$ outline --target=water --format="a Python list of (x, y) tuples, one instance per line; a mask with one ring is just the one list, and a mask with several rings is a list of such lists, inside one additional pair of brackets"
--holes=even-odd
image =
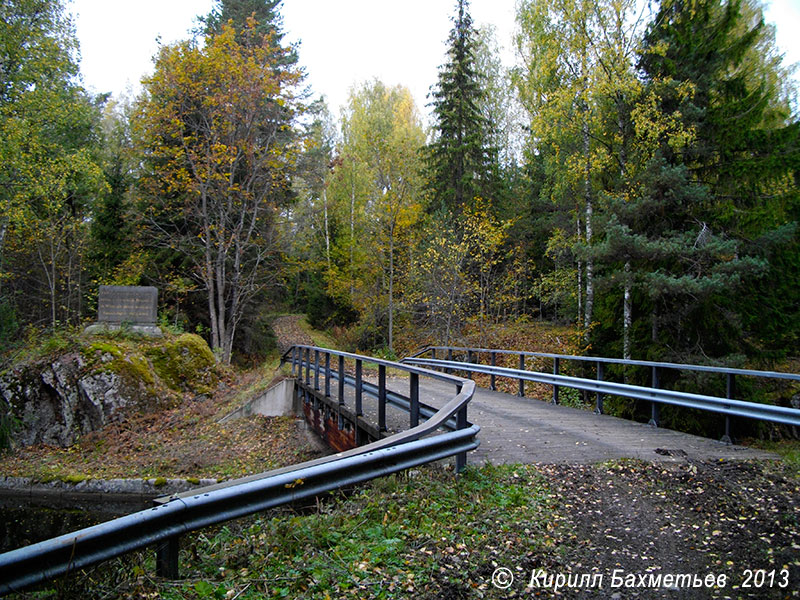
[(29, 498), (0, 498), (0, 552), (5, 552), (44, 540), (58, 536), (127, 514), (148, 508), (149, 504), (141, 503), (126, 503), (110, 502), (100, 497), (95, 501), (80, 501), (67, 504), (49, 501), (36, 504)]

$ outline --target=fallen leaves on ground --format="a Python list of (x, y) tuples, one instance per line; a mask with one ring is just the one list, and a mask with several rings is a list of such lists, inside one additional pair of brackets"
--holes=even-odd
[(0, 473), (7, 476), (24, 476), (43, 481), (58, 479), (75, 481), (84, 478), (108, 479), (165, 477), (225, 479), (263, 471), (304, 461), (317, 455), (319, 451), (310, 444), (293, 417), (267, 417), (255, 415), (221, 424), (218, 419), (244, 401), (241, 390), (254, 387), (265, 374), (259, 370), (242, 374), (222, 387), (212, 398), (186, 399), (176, 408), (148, 414), (132, 414), (99, 430), (86, 435), (68, 449), (42, 445), (21, 448), (0, 456)]

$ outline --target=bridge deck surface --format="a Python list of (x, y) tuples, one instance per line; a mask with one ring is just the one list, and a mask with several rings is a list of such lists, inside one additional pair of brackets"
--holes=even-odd
[[(521, 398), (504, 393), (478, 388), (468, 408), (468, 419), (481, 427), (479, 448), (471, 453), (468, 460), (474, 464), (489, 462), (494, 464), (523, 463), (560, 463), (585, 464), (625, 458), (635, 458), (655, 462), (682, 462), (688, 459), (709, 461), (714, 460), (775, 459), (775, 454), (735, 445), (727, 445), (718, 441), (605, 415), (597, 415), (589, 411), (562, 406), (531, 398)], [(433, 380), (421, 379), (420, 398), (424, 402), (437, 408), (454, 394), (454, 387)], [(397, 382), (397, 389), (402, 388), (403, 382)]]

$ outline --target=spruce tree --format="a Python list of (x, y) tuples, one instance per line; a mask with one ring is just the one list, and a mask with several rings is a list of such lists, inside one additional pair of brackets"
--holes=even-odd
[(276, 36), (275, 43), (279, 43), (282, 36), (281, 28), (282, 24), (279, 11), (282, 0), (216, 0), (216, 4), (211, 13), (202, 20), (205, 25), (205, 35), (219, 34), (222, 30), (223, 25), (232, 22), (241, 42), (241, 34), (247, 27), (248, 18), (254, 18), (257, 24), (256, 30), (260, 35), (269, 34)]
[[(656, 96), (659, 113), (678, 124), (677, 133), (687, 136), (681, 144), (666, 130), (658, 139), (656, 153), (645, 163), (637, 182), (640, 193), (635, 212), (629, 207), (619, 215), (635, 239), (645, 239), (638, 254), (644, 269), (640, 276), (652, 307), (652, 340), (678, 358), (691, 359), (690, 355), (722, 356), (749, 350), (742, 342), (748, 328), (747, 308), (758, 305), (759, 279), (767, 273), (767, 257), (776, 248), (766, 241), (780, 238), (777, 233), (791, 216), (791, 181), (799, 163), (797, 125), (788, 122), (775, 87), (768, 84), (774, 67), (764, 52), (764, 25), (754, 5), (740, 0), (664, 0), (646, 35), (645, 48), (639, 64), (651, 98)], [(749, 327), (762, 327), (751, 318)]]
[(495, 154), (487, 146), (489, 124), (480, 111), (484, 92), (476, 66), (476, 47), (478, 38), (469, 11), (469, 0), (458, 0), (452, 29), (448, 41), (447, 61), (440, 70), (437, 84), (431, 93), (435, 124), (436, 138), (428, 149), (428, 176), (434, 195), (433, 209), (458, 213), (478, 196), (489, 198), (493, 195), (495, 174), (490, 157)]

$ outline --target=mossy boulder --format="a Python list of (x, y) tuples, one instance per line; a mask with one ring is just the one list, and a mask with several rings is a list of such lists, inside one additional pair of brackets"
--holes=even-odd
[(155, 371), (162, 381), (175, 391), (188, 392), (196, 394), (208, 394), (216, 388), (218, 381), (215, 357), (206, 342), (198, 335), (185, 333), (159, 346), (152, 348), (148, 353)]
[(83, 341), (79, 350), (53, 357), (38, 359), (15, 365), (0, 376), (0, 416), (5, 424), (4, 438), (13, 445), (44, 443), (68, 447), (81, 435), (96, 430), (133, 412), (144, 413), (174, 407), (183, 400), (210, 393), (216, 388), (219, 378), (213, 354), (203, 339), (193, 333), (157, 339), (115, 335), (99, 338), (88, 338)]

